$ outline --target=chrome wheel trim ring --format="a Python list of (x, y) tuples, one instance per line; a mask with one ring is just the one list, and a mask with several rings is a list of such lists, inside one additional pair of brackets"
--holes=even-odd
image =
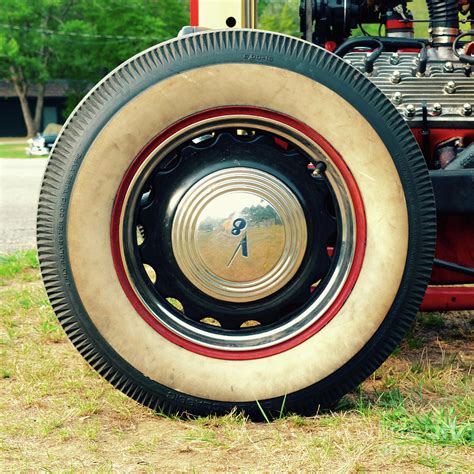
[[(296, 273), (305, 253), (307, 241), (307, 231), (304, 213), (296, 197), (284, 183), (270, 174), (256, 169), (240, 167), (223, 169), (210, 174), (195, 184), (180, 201), (173, 221), (172, 232), (173, 253), (180, 269), (193, 284), (206, 294), (220, 300), (232, 302), (246, 302), (258, 300), (274, 293), (283, 287)], [(262, 217), (249, 215), (252, 206), (261, 210)]]
[(207, 348), (225, 351), (240, 352), (264, 349), (284, 342), (300, 334), (316, 323), (332, 305), (348, 277), (354, 257), (356, 234), (355, 213), (349, 190), (341, 173), (331, 159), (319, 145), (300, 131), (282, 122), (265, 117), (264, 119), (251, 115), (234, 115), (230, 114), (203, 120), (187, 126), (161, 142), (138, 167), (134, 176), (129, 182), (125, 196), (125, 204), (122, 208), (119, 227), (120, 233), (124, 234), (124, 218), (130, 204), (133, 190), (138, 180), (147, 179), (162, 159), (178, 146), (194, 138), (199, 137), (218, 129), (233, 127), (238, 128), (252, 128), (272, 133), (294, 144), (308, 155), (313, 162), (322, 160), (326, 165), (325, 175), (330, 184), (340, 212), (340, 235), (339, 256), (329, 280), (320, 295), (297, 315), (283, 324), (255, 333), (237, 334), (219, 333), (206, 329), (204, 324), (199, 327), (189, 323), (178, 315), (167, 303), (148, 301), (138, 289), (130, 274), (124, 251), (123, 242), (120, 242), (120, 251), (126, 274), (134, 292), (148, 312), (161, 324), (169, 330), (186, 340)]

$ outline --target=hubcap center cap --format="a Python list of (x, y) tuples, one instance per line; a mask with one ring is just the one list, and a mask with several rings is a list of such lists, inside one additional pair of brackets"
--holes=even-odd
[(268, 200), (255, 193), (236, 191), (230, 191), (211, 200), (202, 210), (197, 225), (195, 237), (198, 251), (203, 263), (210, 272), (220, 278), (236, 282), (249, 282), (263, 277), (277, 265), (285, 249), (285, 231), (280, 216)]
[(172, 243), (174, 256), (182, 272), (195, 286), (208, 295), (220, 300), (239, 302), (254, 301), (270, 295), (282, 288), (297, 272), (306, 249), (307, 239), (307, 229), (304, 213), (297, 198), (285, 184), (271, 174), (255, 169), (241, 167), (220, 170), (205, 177), (191, 187), (179, 203), (172, 226)]

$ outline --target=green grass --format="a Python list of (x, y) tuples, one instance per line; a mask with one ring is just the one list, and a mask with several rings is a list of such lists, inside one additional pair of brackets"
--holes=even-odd
[(223, 417), (210, 416), (193, 419), (169, 417), (138, 405), (104, 381), (86, 364), (66, 338), (51, 308), (40, 280), (35, 252), (29, 251), (1, 257), (0, 263), (0, 435), (0, 469), (15, 472), (59, 471), (100, 472), (173, 472), (177, 470), (191, 472), (282, 472), (417, 472), (430, 469), (449, 472), (468, 472), (472, 465), (473, 380), (472, 369), (474, 346), (467, 315), (463, 313), (437, 314), (433, 320), (426, 314), (421, 314), (410, 335), (419, 342), (411, 345), (407, 342), (356, 390), (344, 397), (336, 410), (313, 417), (282, 415), (269, 423), (253, 423), (241, 414), (235, 412)]
[(27, 155), (25, 149), (27, 146), (26, 142), (23, 144), (0, 144), (0, 158), (32, 158)]
[(388, 410), (382, 417), (383, 423), (387, 428), (396, 432), (406, 434), (411, 438), (421, 442), (426, 441), (441, 445), (469, 445), (474, 447), (474, 420), (467, 418), (462, 419), (455, 411), (454, 407), (445, 408), (441, 407), (430, 409), (422, 413), (417, 413), (416, 410), (407, 410), (402, 402), (400, 406), (393, 410)]
[(47, 155), (37, 156), (36, 155), (30, 156), (25, 151), (28, 146), (26, 142), (22, 144), (12, 144), (8, 143), (4, 144), (0, 144), (0, 158), (24, 158), (28, 159), (45, 158), (48, 156)]
[(38, 269), (39, 265), (36, 251), (32, 250), (28, 250), (26, 251), (22, 251), (7, 255), (0, 255), (0, 286), (4, 285), (11, 281), (18, 276), (20, 280), (27, 281), (31, 280), (31, 272), (27, 271)]

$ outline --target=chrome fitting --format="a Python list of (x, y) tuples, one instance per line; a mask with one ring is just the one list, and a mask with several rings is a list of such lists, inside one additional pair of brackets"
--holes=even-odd
[(390, 58), (390, 62), (392, 65), (396, 65), (399, 64), (400, 60), (400, 54), (396, 52), (392, 54)]
[(448, 94), (454, 94), (456, 91), (456, 83), (453, 81), (448, 81), (448, 82), (444, 87), (444, 91)]
[(457, 36), (459, 35), (459, 29), (455, 28), (443, 27), (431, 27), (429, 30), (431, 41), (434, 46), (445, 44), (452, 44)]
[(470, 103), (466, 103), (462, 106), (461, 113), (464, 116), (471, 116), (472, 114), (472, 106)]
[(402, 103), (403, 97), (402, 93), (398, 92), (394, 92), (392, 95), (391, 99), (392, 103), (396, 105), (400, 105)]
[(416, 107), (412, 104), (408, 104), (405, 109), (405, 116), (408, 118), (413, 118), (416, 114)]
[(400, 71), (397, 70), (392, 73), (390, 80), (392, 83), (397, 84), (401, 82), (402, 77)]
[(440, 103), (434, 103), (431, 109), (431, 113), (433, 116), (437, 116), (441, 115), (442, 111), (442, 107)]
[(449, 73), (455, 72), (454, 71), (454, 66), (452, 62), (451, 61), (447, 61), (444, 66), (444, 72)]

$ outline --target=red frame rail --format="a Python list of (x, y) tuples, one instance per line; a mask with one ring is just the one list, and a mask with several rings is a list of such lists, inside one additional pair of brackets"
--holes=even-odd
[(429, 286), (426, 292), (419, 311), (441, 311), (464, 310), (474, 310), (474, 287), (465, 287), (461, 286), (443, 287)]

